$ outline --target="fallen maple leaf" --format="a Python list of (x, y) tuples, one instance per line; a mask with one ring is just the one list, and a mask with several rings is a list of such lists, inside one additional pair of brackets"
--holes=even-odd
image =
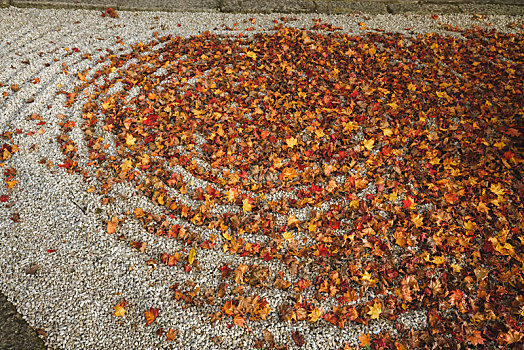
[(378, 319), (382, 311), (382, 305), (380, 302), (376, 301), (375, 301), (374, 305), (369, 307), (369, 309), (370, 309), (368, 313), (371, 317), (373, 319)]
[(314, 308), (309, 314), (309, 322), (314, 323), (318, 321), (321, 317), (323, 313), (323, 310), (320, 308)]
[(118, 223), (118, 218), (116, 217), (114, 217), (110, 220), (112, 221), (108, 221), (107, 226), (107, 233), (110, 234), (114, 233), (116, 230)]
[(294, 137), (290, 137), (286, 139), (286, 143), (289, 148), (292, 148), (298, 144), (298, 140)]
[(12, 181), (8, 181), (6, 182), (7, 184), (7, 188), (10, 189), (14, 187), (18, 182), (19, 181), (13, 180)]
[(481, 332), (477, 330), (473, 330), (471, 334), (466, 337), (467, 340), (472, 343), (472, 345), (476, 346), (479, 345), (483, 345), (485, 340), (481, 335)]
[(415, 215), (414, 214), (411, 218), (411, 220), (415, 225), (418, 229), (418, 227), (422, 227), (423, 223), (423, 217), (419, 214)]
[(249, 198), (245, 198), (243, 201), (243, 213), (248, 212), (252, 210), (252, 205), (250, 204), (250, 200)]
[(375, 139), (370, 139), (368, 140), (364, 140), (363, 143), (365, 148), (370, 151), (373, 149), (375, 141), (373, 140)]
[(392, 135), (393, 135), (393, 130), (389, 128), (384, 128), (382, 129), (384, 136), (388, 137)]
[(166, 335), (167, 341), (174, 341), (178, 332), (171, 328), (167, 331)]
[(294, 237), (292, 232), (287, 231), (282, 234), (282, 235), (284, 239), (288, 241), (292, 241)]
[(298, 347), (301, 347), (306, 344), (305, 343), (304, 335), (299, 332), (300, 331), (293, 331), (291, 334), (292, 338)]
[(240, 327), (246, 327), (245, 324), (245, 317), (239, 316), (241, 315), (236, 315), (234, 318), (234, 324)]
[(360, 342), (360, 345), (364, 347), (370, 347), (371, 343), (371, 339), (370, 335), (366, 334), (360, 334), (358, 338)]
[(126, 144), (127, 146), (131, 146), (135, 145), (136, 141), (136, 138), (131, 135), (132, 134), (127, 134), (125, 140), (126, 138)]
[(146, 321), (146, 326), (152, 324), (158, 316), (159, 314), (159, 310), (155, 308), (151, 307), (149, 310), (144, 312)]
[(117, 317), (123, 317), (127, 311), (124, 307), (128, 304), (127, 303), (123, 298), (118, 304), (113, 307), (115, 311), (114, 311), (113, 315)]

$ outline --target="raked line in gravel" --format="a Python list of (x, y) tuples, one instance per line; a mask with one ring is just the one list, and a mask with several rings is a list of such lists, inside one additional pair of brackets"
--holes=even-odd
[[(205, 273), (175, 276), (167, 266), (158, 265), (156, 270), (147, 265), (144, 255), (107, 233), (104, 224), (115, 213), (123, 213), (137, 207), (156, 211), (155, 207), (131, 188), (121, 185), (113, 187), (112, 194), (119, 199), (105, 206), (100, 204), (102, 196), (86, 192), (89, 186), (79, 174), (72, 175), (58, 166), (64, 159), (56, 139), (60, 132), (58, 115), (66, 115), (81, 122), (81, 100), (71, 108), (65, 108), (66, 95), (56, 93), (61, 90), (72, 91), (78, 80), (75, 76), (90, 65), (96, 70), (96, 55), (129, 50), (129, 44), (152, 41), (154, 32), (186, 37), (207, 30), (225, 34), (233, 33), (221, 30), (238, 22), (241, 29), (251, 26), (250, 17), (262, 28), (271, 28), (280, 15), (245, 15), (201, 13), (119, 12), (119, 18), (100, 17), (100, 11), (75, 10), (43, 10), (8, 8), (0, 10), (0, 84), (0, 132), (23, 130), (13, 135), (13, 142), (20, 148), (5, 165), (16, 169), (15, 183), (11, 190), (2, 181), (0, 195), (8, 195), (9, 201), (0, 204), (0, 285), (3, 291), (32, 326), (43, 329), (47, 334), (45, 341), (50, 348), (67, 349), (147, 349), (166, 348), (189, 349), (240, 349), (253, 347), (253, 338), (262, 338), (262, 327), (272, 331), (277, 344), (287, 344), (292, 349), (297, 348), (288, 335), (297, 330), (304, 334), (307, 349), (332, 349), (359, 344), (358, 336), (365, 333), (394, 332), (392, 325), (385, 321), (372, 322), (367, 326), (348, 326), (343, 329), (321, 326), (312, 331), (300, 324), (285, 324), (273, 321), (272, 316), (251, 334), (240, 327), (228, 327), (226, 322), (209, 324), (209, 312), (201, 309), (185, 309), (173, 300), (171, 293), (166, 292), (174, 282), (183, 282), (189, 277), (197, 283), (210, 283), (221, 265), (234, 261), (232, 256), (213, 251), (199, 255), (200, 264)], [(358, 34), (364, 20), (369, 28), (381, 28), (387, 31), (401, 31), (409, 27), (412, 32), (443, 32), (440, 26), (428, 16), (344, 16), (298, 15), (289, 25), (310, 28), (314, 17)], [(440, 17), (438, 21), (463, 27), (491, 23), (491, 27), (501, 31), (513, 31), (515, 22), (522, 24), (522, 17), (488, 16), (479, 21), (471, 16), (449, 15)], [(159, 251), (173, 250), (177, 243), (159, 240), (131, 223), (121, 228), (128, 239), (147, 242), (146, 256), (155, 260)], [(413, 329), (425, 327), (426, 316), (423, 312), (407, 312), (398, 321)], [(144, 311), (151, 307), (159, 308), (161, 314), (152, 326), (144, 326)], [(175, 329), (178, 333), (176, 341), (170, 342), (154, 333), (158, 327)], [(124, 297), (128, 303), (126, 317), (115, 317), (113, 308)], [(94, 60), (82, 60), (71, 48), (92, 53)], [(72, 131), (72, 136), (82, 141), (83, 134), (77, 129)], [(275, 292), (267, 297), (276, 300), (282, 296)], [(27, 118), (35, 114), (41, 116), (41, 121)]]

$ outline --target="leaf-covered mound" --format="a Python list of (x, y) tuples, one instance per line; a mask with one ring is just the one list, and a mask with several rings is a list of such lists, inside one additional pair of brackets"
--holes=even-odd
[[(364, 36), (301, 30), (278, 26), (275, 31), (243, 36), (225, 37), (207, 33), (189, 38), (165, 36), (146, 44), (137, 43), (128, 54), (108, 53), (104, 69), (78, 76), (85, 82), (69, 95), (71, 104), (83, 89), (92, 88), (83, 107), (83, 130), (89, 153), (83, 159), (69, 135), (75, 123), (63, 121), (60, 141), (67, 158), (62, 166), (98, 178), (101, 192), (107, 194), (114, 183), (129, 183), (164, 211), (160, 216), (136, 207), (132, 215), (150, 233), (186, 243), (187, 250), (159, 255), (156, 262), (171, 266), (178, 274), (197, 269), (200, 250), (213, 249), (253, 259), (260, 263), (219, 266), (221, 282), (217, 289), (203, 287), (189, 292), (176, 284), (172, 289), (176, 300), (197, 306), (207, 303), (217, 305), (211, 321), (226, 320), (244, 328), (246, 320), (266, 319), (270, 313), (278, 313), (281, 322), (317, 322), (340, 327), (395, 319), (411, 310), (423, 310), (427, 316), (427, 329), (412, 331), (396, 323), (396, 333), (361, 337), (362, 345), (393, 348), (408, 344), (414, 347), (455, 347), (454, 343), (503, 347), (523, 340), (523, 223), (522, 140), (524, 39), (520, 36), (472, 29), (450, 36), (370, 32)], [(289, 294), (289, 303), (270, 305), (256, 290), (277, 288)], [(107, 222), (108, 233), (118, 232), (119, 217)], [(297, 331), (291, 336), (300, 347), (305, 339)], [(192, 227), (216, 231), (220, 234), (203, 234)], [(333, 305), (329, 310), (318, 306), (326, 299)], [(152, 309), (147, 322), (153, 322), (159, 310)], [(124, 314), (125, 301), (114, 313)], [(136, 249), (143, 249), (141, 242), (130, 242)], [(264, 334), (269, 345), (272, 336)]]

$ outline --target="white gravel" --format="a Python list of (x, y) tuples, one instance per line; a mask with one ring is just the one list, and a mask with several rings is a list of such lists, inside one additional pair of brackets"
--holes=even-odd
[[(18, 9), (13, 7), (0, 10), (0, 90), (0, 133), (20, 129), (24, 132), (13, 137), (20, 150), (4, 166), (17, 169), (16, 186), (8, 190), (4, 180), (0, 184), (0, 195), (7, 194), (10, 201), (0, 204), (0, 287), (32, 327), (44, 329), (48, 335), (45, 339), (49, 348), (66, 349), (153, 349), (162, 348), (185, 349), (238, 349), (252, 347), (254, 338), (262, 338), (262, 329), (270, 329), (278, 342), (296, 348), (290, 337), (291, 330), (298, 330), (305, 335), (306, 349), (333, 349), (357, 344), (360, 333), (377, 333), (386, 329), (393, 333), (392, 325), (385, 321), (373, 322), (368, 327), (347, 325), (344, 330), (325, 325), (312, 327), (302, 322), (291, 325), (277, 322), (277, 311), (271, 312), (268, 322), (250, 323), (253, 335), (238, 327), (227, 328), (227, 322), (211, 325), (207, 315), (218, 308), (184, 308), (173, 300), (169, 285), (190, 279), (203, 286), (219, 284), (218, 267), (227, 262), (234, 266), (241, 260), (217, 249), (198, 252), (203, 271), (187, 273), (160, 264), (154, 269), (144, 263), (150, 258), (156, 258), (161, 251), (175, 252), (181, 246), (174, 240), (155, 239), (135, 222), (129, 221), (118, 230), (131, 240), (140, 240), (148, 243), (145, 254), (133, 250), (129, 245), (106, 233), (103, 223), (110, 215), (139, 207), (151, 207), (148, 201), (124, 186), (117, 186), (113, 191), (123, 196), (108, 207), (100, 205), (101, 195), (85, 192), (89, 186), (80, 175), (69, 175), (63, 168), (49, 167), (39, 162), (44, 157), (56, 164), (62, 163), (64, 158), (55, 139), (59, 132), (57, 114), (63, 114), (80, 121), (81, 102), (70, 108), (64, 108), (65, 95), (56, 95), (59, 90), (72, 91), (76, 73), (96, 64), (97, 50), (128, 48), (128, 44), (151, 41), (154, 33), (187, 36), (207, 30), (229, 34), (233, 32), (223, 30), (223, 25), (231, 27), (238, 21), (241, 30), (251, 26), (269, 28), (283, 15), (245, 15), (201, 13), (119, 12), (120, 19), (102, 18), (99, 11)], [(502, 31), (512, 31), (511, 23), (523, 24), (523, 17), (487, 16), (479, 21), (470, 15), (443, 15), (436, 21), (427, 16), (330, 16), (316, 14), (291, 16), (298, 18), (287, 25), (310, 28), (313, 18), (320, 18), (347, 31), (360, 32), (360, 23), (365, 22), (368, 28), (381, 28), (387, 31), (401, 31), (408, 28), (415, 33), (442, 31), (439, 22), (461, 27), (491, 23), (490, 27)], [(425, 312), (408, 312), (400, 320), (409, 328), (425, 327)], [(176, 341), (170, 343), (155, 334), (157, 327), (173, 328), (179, 332)], [(144, 311), (152, 306), (160, 309), (160, 315), (152, 326), (144, 326)], [(261, 291), (272, 305), (279, 305), (287, 295), (276, 291)], [(129, 304), (125, 317), (113, 317), (113, 308), (124, 297)], [(39, 114), (46, 123), (40, 126), (33, 120), (25, 120), (34, 113)], [(40, 267), (34, 275), (25, 273), (25, 268), (36, 262)], [(81, 60), (80, 53), (91, 52), (94, 60)], [(223, 343), (217, 346), (210, 338), (222, 336)], [(10, 219), (15, 212), (20, 214), (19, 223)], [(68, 55), (71, 48), (78, 48), (81, 52)], [(21, 90), (14, 92), (10, 87), (18, 84)], [(249, 22), (247, 18), (256, 18), (255, 26)], [(41, 79), (37, 84), (30, 81), (36, 78)], [(30, 131), (35, 131), (34, 136), (25, 135)], [(36, 132), (41, 128), (46, 130), (41, 134)], [(78, 131), (77, 136), (80, 142), (82, 134)]]

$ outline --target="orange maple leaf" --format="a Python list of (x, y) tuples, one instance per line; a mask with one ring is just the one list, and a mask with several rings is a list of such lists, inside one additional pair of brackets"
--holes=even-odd
[(481, 332), (477, 330), (475, 330), (465, 338), (475, 346), (481, 344), (479, 345), (483, 345), (485, 340), (481, 335)]
[(234, 318), (234, 324), (235, 324), (240, 327), (246, 327), (245, 324), (245, 318), (239, 315), (236, 315)]
[(174, 341), (178, 332), (171, 328), (170, 328), (167, 333), (166, 335), (167, 341)]
[(369, 347), (371, 344), (371, 339), (370, 335), (366, 334), (361, 334), (358, 338), (360, 342), (360, 345), (364, 347)]
[(107, 230), (108, 234), (111, 234), (115, 232), (118, 224), (118, 218), (114, 217), (110, 220), (112, 221), (108, 221), (107, 226)]
[(114, 311), (113, 315), (117, 317), (123, 317), (127, 311), (126, 309), (125, 311), (125, 305), (126, 307), (127, 303), (123, 298), (118, 304), (113, 307), (115, 311)]
[(146, 320), (146, 326), (152, 324), (158, 316), (159, 312), (159, 310), (155, 308), (151, 307), (150, 310), (144, 312)]

